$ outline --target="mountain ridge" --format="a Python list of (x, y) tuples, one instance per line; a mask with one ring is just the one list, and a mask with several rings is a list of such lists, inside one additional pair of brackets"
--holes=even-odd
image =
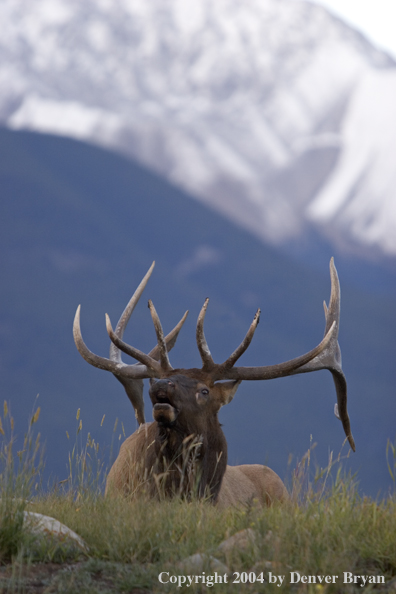
[(111, 3), (58, 0), (50, 4), (40, 0), (33, 7), (25, 0), (3, 1), (0, 11), (7, 32), (0, 42), (0, 122), (13, 129), (28, 129), (70, 136), (93, 142), (134, 158), (274, 246), (286, 246), (313, 230), (342, 252), (351, 251), (369, 259), (395, 258), (396, 199), (393, 167), (386, 155), (394, 153), (396, 73), (394, 61), (324, 9), (304, 2), (265, 0), (241, 3), (236, 0), (223, 0), (215, 5), (204, 0), (187, 9), (179, 0), (119, 2), (115, 11)]

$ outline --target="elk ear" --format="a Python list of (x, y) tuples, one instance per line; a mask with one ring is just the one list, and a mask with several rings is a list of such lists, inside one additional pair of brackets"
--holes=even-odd
[(221, 382), (215, 384), (217, 400), (219, 404), (219, 408), (231, 402), (242, 380), (229, 380), (231, 381)]

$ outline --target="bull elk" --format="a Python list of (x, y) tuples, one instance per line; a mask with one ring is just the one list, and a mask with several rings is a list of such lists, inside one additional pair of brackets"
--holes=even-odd
[[(112, 372), (123, 385), (134, 408), (139, 427), (123, 444), (107, 478), (106, 493), (118, 493), (128, 497), (143, 488), (153, 497), (161, 490), (166, 496), (178, 494), (189, 498), (194, 491), (199, 497), (206, 497), (221, 506), (234, 505), (256, 499), (263, 505), (286, 498), (288, 493), (281, 479), (269, 467), (258, 465), (227, 466), (227, 443), (218, 419), (218, 413), (221, 407), (231, 402), (241, 381), (265, 380), (326, 369), (332, 373), (337, 395), (335, 414), (341, 421), (351, 448), (355, 450), (347, 409), (347, 389), (345, 377), (342, 371), (338, 336), (340, 309), (340, 288), (333, 258), (330, 263), (331, 291), (329, 307), (324, 304), (326, 322), (324, 339), (314, 349), (294, 359), (276, 365), (253, 367), (236, 367), (236, 362), (250, 345), (260, 317), (259, 309), (244, 339), (234, 352), (221, 365), (214, 362), (204, 335), (204, 320), (208, 304), (206, 300), (198, 317), (196, 329), (196, 341), (202, 361), (202, 369), (173, 369), (170, 363), (168, 353), (174, 345), (188, 312), (183, 317), (174, 329), (165, 338), (159, 318), (152, 302), (148, 303), (157, 338), (157, 345), (148, 355), (122, 341), (125, 328), (153, 270), (153, 263), (125, 309), (114, 331), (106, 313), (106, 327), (111, 340), (110, 357), (106, 358), (93, 354), (84, 343), (80, 328), (80, 305), (76, 313), (73, 330), (76, 346), (83, 358), (93, 366)], [(150, 397), (153, 407), (154, 422), (145, 423), (143, 396), (143, 378), (150, 378)], [(135, 359), (136, 364), (125, 364), (121, 357), (121, 350)]]

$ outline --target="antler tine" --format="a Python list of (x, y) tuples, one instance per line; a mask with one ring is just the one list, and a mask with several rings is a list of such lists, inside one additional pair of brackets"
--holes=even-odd
[(330, 261), (331, 292), (329, 304), (328, 309), (325, 302), (324, 304), (325, 308), (325, 315), (326, 321), (325, 334), (333, 322), (333, 321), (337, 321), (337, 329), (336, 338), (338, 338), (339, 323), (340, 317), (340, 300), (341, 296), (340, 291), (340, 285), (336, 268), (334, 262), (333, 256)]
[[(134, 409), (137, 420), (139, 425), (145, 423), (143, 391), (144, 386), (142, 380), (138, 380), (125, 378), (115, 375), (116, 378), (121, 382), (130, 401)], [(122, 339), (126, 327), (134, 309), (139, 300), (144, 289), (145, 288), (155, 266), (155, 262), (153, 262), (148, 271), (137, 288), (120, 317), (115, 330), (116, 336)], [(111, 341), (110, 348), (110, 359), (119, 363), (123, 363), (120, 349)]]
[(76, 346), (80, 354), (87, 362), (96, 367), (113, 372), (117, 369), (116, 363), (106, 358), (97, 355), (90, 351), (83, 340), (81, 331), (80, 320), (81, 305), (79, 305), (76, 312), (73, 324), (73, 335)]
[(324, 300), (323, 304), (325, 316), (326, 321), (327, 320), (328, 312), (328, 308), (326, 303)]
[(204, 328), (203, 330), (204, 321), (209, 300), (210, 299), (206, 298), (203, 306), (198, 317), (196, 329), (196, 339), (198, 348), (201, 358), (203, 365), (202, 369), (205, 371), (209, 371), (216, 367), (212, 357), (204, 334)]
[[(114, 332), (121, 340), (123, 337), (124, 331), (133, 312), (145, 288), (155, 266), (155, 262), (154, 260), (149, 269), (134, 293), (124, 310), (118, 322)], [(112, 342), (110, 345), (110, 359), (114, 361), (121, 362), (121, 350)]]
[[(166, 347), (168, 352), (174, 347), (180, 331), (186, 319), (189, 312), (187, 310), (177, 325), (173, 329), (165, 338)], [(150, 351), (149, 356), (157, 361), (158, 361), (159, 357), (159, 349), (158, 344)]]
[(326, 322), (325, 329), (325, 336), (328, 332), (330, 327), (334, 326), (335, 328), (327, 348), (322, 351), (319, 356), (313, 359), (306, 364), (297, 372), (300, 373), (314, 371), (321, 369), (325, 369), (342, 371), (341, 364), (341, 351), (338, 343), (338, 339), (340, 318), (340, 300), (341, 296), (340, 287), (338, 276), (334, 263), (334, 259), (330, 259), (331, 293), (328, 308), (324, 301), (324, 309)]
[(230, 356), (221, 366), (225, 368), (231, 368), (247, 349), (252, 341), (255, 331), (259, 322), (261, 313), (260, 309), (258, 309), (251, 324), (247, 333), (245, 337), (241, 343), (237, 348)]
[(350, 421), (347, 409), (347, 384), (345, 376), (342, 371), (343, 370), (330, 369), (333, 379), (337, 396), (337, 402), (335, 410), (337, 418), (342, 422), (343, 428), (351, 448), (355, 452), (356, 448), (353, 436), (351, 432)]
[(151, 368), (149, 368), (145, 365), (127, 365), (123, 363), (119, 363), (97, 355), (90, 351), (86, 345), (82, 337), (80, 325), (80, 314), (81, 306), (79, 305), (76, 312), (73, 325), (73, 334), (75, 343), (78, 350), (81, 355), (87, 362), (96, 367), (104, 370), (109, 371), (118, 376), (122, 375), (123, 377), (133, 379), (141, 379), (153, 377), (154, 373)]
[(338, 338), (340, 318), (340, 286), (337, 272), (334, 263), (334, 259), (331, 257), (330, 265), (331, 287), (331, 294), (328, 308), (324, 302), (325, 319), (326, 317), (325, 336), (328, 332), (328, 328), (334, 326), (334, 331), (327, 347), (316, 357), (307, 363), (296, 372), (301, 373), (326, 369), (336, 372), (342, 373), (341, 351), (338, 342)]
[(163, 332), (162, 326), (155, 308), (151, 300), (149, 300), (148, 305), (151, 315), (156, 333), (159, 352), (160, 364), (162, 371), (170, 371), (173, 369), (170, 363), (168, 355), (167, 350), (166, 344)]
[(121, 350), (135, 359), (140, 363), (153, 371), (157, 374), (161, 374), (161, 367), (158, 362), (149, 356), (138, 349), (129, 345), (119, 338), (113, 330), (109, 316), (105, 313), (106, 321), (106, 328), (110, 338), (117, 348)]

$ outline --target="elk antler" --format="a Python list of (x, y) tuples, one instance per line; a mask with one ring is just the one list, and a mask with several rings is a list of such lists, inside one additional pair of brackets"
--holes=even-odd
[(328, 308), (324, 301), (324, 309), (326, 321), (325, 333), (331, 325), (336, 324), (336, 330), (326, 350), (295, 372), (298, 373), (304, 373), (324, 369), (329, 370), (332, 374), (337, 396), (337, 402), (334, 408), (335, 415), (342, 423), (346, 435), (353, 451), (355, 451), (355, 443), (351, 432), (349, 416), (347, 410), (347, 384), (345, 376), (342, 370), (341, 352), (338, 339), (340, 312), (340, 286), (337, 272), (334, 264), (334, 260), (332, 257), (330, 263), (331, 287), (331, 294)]
[(327, 369), (332, 373), (337, 395), (336, 415), (341, 421), (352, 450), (355, 451), (355, 443), (351, 432), (349, 416), (347, 410), (347, 382), (341, 366), (341, 353), (338, 341), (340, 314), (340, 288), (339, 281), (333, 258), (330, 260), (331, 292), (329, 307), (324, 303), (326, 321), (324, 339), (317, 347), (304, 355), (283, 363), (269, 366), (249, 367), (234, 367), (235, 363), (249, 346), (258, 323), (261, 310), (258, 310), (250, 327), (243, 341), (239, 346), (223, 364), (215, 364), (212, 358), (204, 335), (203, 326), (208, 300), (206, 300), (198, 318), (197, 327), (197, 342), (203, 365), (202, 369), (210, 374), (214, 380), (230, 379), (239, 380), (263, 380)]
[[(313, 349), (305, 354), (291, 360), (278, 364), (266, 366), (244, 367), (234, 367), (233, 365), (246, 350), (251, 342), (254, 332), (257, 326), (260, 313), (259, 309), (244, 339), (240, 345), (224, 363), (220, 364), (214, 363), (212, 358), (203, 333), (199, 332), (201, 341), (199, 348), (202, 357), (203, 365), (202, 371), (207, 372), (211, 377), (213, 381), (229, 379), (238, 380), (268, 380), (295, 374), (302, 367), (318, 357), (322, 352), (326, 352), (333, 340), (336, 330), (336, 322), (333, 322), (329, 329), (320, 343)], [(306, 369), (306, 371), (313, 371), (316, 369)]]
[[(74, 325), (74, 336), (77, 348), (86, 361), (95, 366), (112, 372), (124, 386), (134, 407), (139, 423), (144, 422), (142, 387), (141, 380), (145, 378), (163, 378), (176, 373), (194, 377), (200, 377), (211, 383), (221, 380), (233, 380), (237, 382), (244, 380), (263, 380), (270, 379), (325, 369), (329, 369), (333, 375), (337, 396), (337, 408), (346, 436), (354, 452), (355, 446), (350, 427), (350, 423), (347, 411), (347, 389), (346, 380), (341, 368), (341, 357), (338, 339), (340, 308), (340, 288), (337, 274), (332, 257), (330, 263), (331, 285), (331, 295), (328, 309), (325, 303), (326, 326), (323, 340), (311, 351), (294, 359), (275, 365), (251, 367), (234, 367), (235, 363), (248, 348), (258, 324), (261, 310), (256, 311), (254, 319), (243, 341), (223, 364), (215, 364), (206, 341), (203, 328), (208, 302), (207, 298), (198, 317), (196, 333), (197, 345), (202, 361), (202, 369), (173, 369), (169, 361), (168, 352), (175, 344), (178, 334), (186, 318), (187, 312), (177, 326), (165, 338), (159, 318), (153, 304), (149, 300), (149, 307), (157, 337), (157, 345), (148, 355), (124, 342), (122, 338), (124, 330), (134, 308), (152, 272), (153, 264), (142, 281), (113, 331), (109, 317), (106, 314), (106, 327), (113, 345), (110, 351), (110, 360), (93, 354), (86, 346), (81, 335), (79, 318), (80, 314), (80, 305), (77, 310)], [(127, 365), (122, 362), (120, 350), (138, 360), (137, 364)]]
[[(140, 362), (129, 366), (122, 361), (121, 352), (114, 342), (111, 343), (109, 359), (96, 355), (90, 351), (83, 341), (80, 325), (80, 306), (78, 306), (75, 317), (73, 327), (74, 340), (78, 350), (84, 359), (93, 366), (112, 372), (117, 379), (121, 382), (134, 408), (136, 417), (139, 424), (145, 423), (143, 395), (143, 384), (142, 379), (149, 377), (156, 377), (160, 374), (162, 369), (158, 361), (161, 357), (161, 350), (165, 346), (165, 350), (170, 351), (175, 344), (180, 331), (186, 319), (188, 312), (186, 312), (180, 321), (165, 338), (162, 332), (163, 343), (161, 347), (157, 344), (148, 355), (130, 346), (127, 353)], [(121, 340), (130, 317), (152, 273), (155, 263), (154, 261), (136, 290), (121, 316), (117, 324), (114, 335), (117, 339)], [(106, 326), (111, 329), (110, 321), (106, 313)]]
[[(145, 423), (143, 392), (143, 380), (126, 378), (122, 376), (114, 374), (123, 386), (133, 406), (139, 425)], [(127, 305), (118, 322), (115, 331), (115, 335), (122, 339), (126, 327), (134, 309), (139, 300), (144, 289), (152, 273), (155, 263), (154, 261)], [(165, 341), (166, 345), (165, 349), (169, 351), (173, 348), (181, 328), (187, 316), (187, 311), (182, 319), (166, 338)], [(115, 362), (122, 363), (121, 352), (115, 344), (111, 341), (110, 348), (110, 359)], [(150, 352), (148, 356), (156, 361), (160, 358), (160, 351), (157, 344), (154, 349)]]

